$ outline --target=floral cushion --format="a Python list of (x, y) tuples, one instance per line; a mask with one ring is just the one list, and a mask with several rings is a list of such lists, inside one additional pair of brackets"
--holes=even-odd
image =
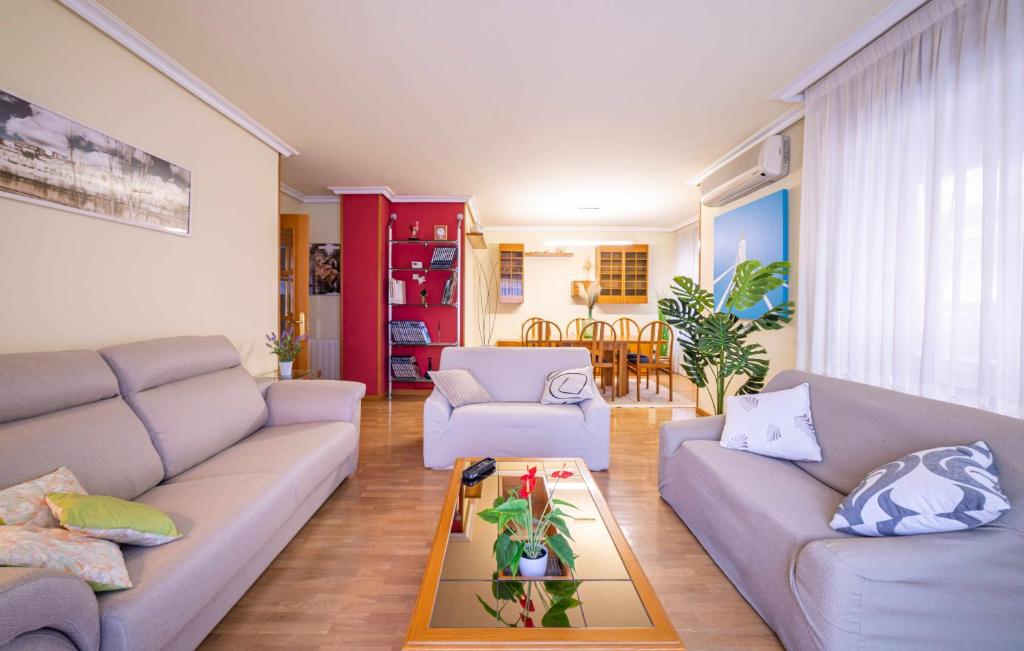
[(0, 526), (0, 566), (43, 568), (61, 570), (78, 576), (85, 580), (96, 592), (128, 588), (132, 586), (121, 551), (116, 543), (80, 535), (58, 528), (40, 529), (27, 526)]
[(86, 492), (70, 469), (62, 466), (49, 474), (8, 488), (0, 491), (0, 520), (7, 525), (28, 525), (38, 527), (57, 527), (58, 523), (47, 504), (45, 498), (48, 493), (55, 492), (87, 494)]

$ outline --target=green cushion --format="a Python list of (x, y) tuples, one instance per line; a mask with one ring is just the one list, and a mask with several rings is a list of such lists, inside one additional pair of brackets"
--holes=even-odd
[(123, 500), (116, 497), (53, 492), (46, 495), (46, 501), (60, 526), (70, 531), (120, 543), (147, 546), (159, 545), (175, 540), (181, 536), (172, 520), (164, 513), (149, 505)]

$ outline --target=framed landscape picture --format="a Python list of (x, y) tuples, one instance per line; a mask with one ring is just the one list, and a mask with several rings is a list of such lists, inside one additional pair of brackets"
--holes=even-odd
[(0, 196), (51, 206), (85, 215), (185, 236), (190, 235), (191, 172), (187, 169), (0, 89)]

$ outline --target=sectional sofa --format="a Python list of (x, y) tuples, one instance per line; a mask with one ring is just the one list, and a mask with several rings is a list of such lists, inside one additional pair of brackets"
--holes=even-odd
[[(814, 426), (823, 456), (822, 462), (791, 462), (719, 447), (725, 417), (719, 416), (667, 423), (660, 430), (660, 492), (732, 582), (790, 649), (1024, 649), (1024, 455), (1024, 421), (978, 410), (841, 380), (789, 370), (776, 376), (765, 388), (766, 393), (809, 383)], [(828, 526), (837, 506), (871, 470), (910, 453), (933, 447), (971, 443), (984, 439), (995, 454), (1003, 491), (1009, 498), (1012, 509), (990, 525), (966, 531), (885, 538), (868, 538), (838, 533)]]
[(358, 457), (361, 383), (327, 381), (288, 381), (271, 384), (264, 392), (241, 366), (238, 354), (226, 337), (175, 337), (115, 346), (101, 350), (2, 355), (0, 364), (0, 489), (49, 473), (61, 465), (71, 468), (88, 492), (148, 503), (169, 514), (185, 537), (159, 547), (122, 547), (134, 588), (94, 594), (83, 581), (61, 572), (0, 567), (0, 645), (21, 649), (191, 649), (198, 645), (340, 483), (355, 470)]

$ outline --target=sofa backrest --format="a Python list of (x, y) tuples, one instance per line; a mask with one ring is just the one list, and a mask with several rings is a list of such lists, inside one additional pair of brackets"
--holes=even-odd
[(162, 461), (165, 478), (173, 477), (232, 445), (263, 426), (267, 418), (266, 404), (253, 378), (240, 365), (240, 358), (233, 345), (224, 336), (185, 336), (144, 341), (103, 348), (100, 353), (116, 375), (125, 399), (145, 425)]
[(1003, 490), (1009, 498), (1012, 508), (999, 522), (1024, 531), (1024, 421), (980, 410), (858, 383), (797, 371), (784, 371), (770, 381), (764, 391), (775, 391), (793, 387), (805, 382), (809, 384), (813, 424), (822, 450), (822, 462), (799, 462), (802, 468), (823, 483), (844, 494), (850, 493), (871, 470), (907, 454), (928, 448), (985, 441), (994, 452)]
[(485, 387), (495, 401), (504, 402), (540, 402), (546, 377), (550, 372), (591, 366), (590, 352), (583, 348), (462, 347), (449, 347), (442, 351), (439, 369), (467, 369)]
[(163, 467), (144, 425), (119, 395), (117, 378), (96, 351), (72, 351), (0, 355), (0, 489), (44, 475), (62, 466), (70, 468), (88, 492), (133, 500), (163, 479)]

